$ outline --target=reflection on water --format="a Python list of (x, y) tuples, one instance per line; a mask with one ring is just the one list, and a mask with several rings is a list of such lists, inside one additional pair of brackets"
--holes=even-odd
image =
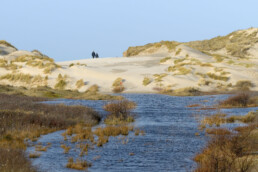
[[(138, 106), (135, 110), (136, 118), (135, 127), (145, 131), (145, 136), (135, 136), (133, 132), (126, 138), (130, 141), (126, 144), (122, 144), (122, 137), (111, 137), (108, 143), (101, 148), (96, 147), (94, 150), (89, 150), (88, 155), (84, 158), (88, 161), (92, 162), (92, 167), (87, 170), (91, 171), (190, 171), (194, 168), (195, 164), (192, 160), (194, 156), (205, 144), (206, 138), (202, 132), (200, 136), (195, 136), (198, 124), (195, 117), (199, 112), (194, 110), (195, 108), (188, 108), (187, 105), (194, 104), (199, 104), (207, 106), (211, 105), (227, 97), (226, 95), (191, 97), (175, 97), (163, 95), (151, 94), (122, 94), (128, 99), (136, 102)], [(59, 131), (41, 137), (38, 141), (45, 145), (50, 141), (53, 145), (37, 159), (32, 160), (33, 165), (37, 166), (39, 170), (55, 172), (60, 171), (77, 171), (65, 168), (69, 156), (70, 157), (78, 158), (80, 151), (75, 145), (63, 140), (61, 133), (64, 131)], [(102, 106), (107, 102), (103, 101), (75, 100), (67, 100), (62, 99), (46, 103), (62, 103), (70, 105), (85, 105), (93, 108), (105, 115)], [(226, 113), (235, 115), (239, 114), (243, 115), (250, 111), (258, 108), (239, 108), (237, 109), (222, 109), (221, 111)], [(69, 154), (63, 154), (63, 149), (59, 146), (63, 142), (72, 147)], [(27, 152), (34, 151), (34, 147), (28, 147)]]

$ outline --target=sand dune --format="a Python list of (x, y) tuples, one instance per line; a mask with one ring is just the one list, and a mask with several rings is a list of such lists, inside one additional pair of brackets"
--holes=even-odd
[[(37, 51), (32, 52), (17, 50), (15, 48), (0, 44), (1, 55), (0, 56), (0, 84), (19, 86), (32, 87), (46, 85), (54, 88), (58, 82), (58, 76), (61, 74), (65, 79), (65, 89), (77, 89), (82, 92), (88, 89), (91, 85), (97, 84), (102, 92), (108, 93), (112, 92), (112, 86), (114, 81), (118, 78), (123, 78), (122, 84), (125, 88), (124, 92), (128, 92), (135, 93), (139, 92), (154, 93), (158, 90), (165, 90), (163, 89), (174, 90), (189, 87), (193, 87), (203, 91), (226, 90), (234, 89), (234, 85), (239, 81), (250, 81), (253, 85), (252, 90), (258, 91), (258, 58), (254, 55), (258, 54), (257, 44), (252, 44), (249, 50), (251, 56), (245, 58), (235, 57), (229, 54), (225, 54), (226, 52), (225, 48), (214, 51), (206, 52), (205, 53), (186, 45), (173, 42), (170, 46), (175, 46), (170, 50), (164, 45), (158, 45), (152, 44), (146, 50), (142, 50), (136, 57), (114, 57), (94, 59), (88, 59), (60, 62), (56, 63), (51, 59)], [(250, 29), (244, 32), (245, 35), (256, 33), (257, 29), (251, 30)], [(189, 45), (198, 46), (204, 44), (196, 42)], [(82, 79), (84, 84), (79, 87), (77, 82)], [(29, 76), (18, 76), (18, 74), (31, 75)], [(232, 39), (230, 35), (224, 39)], [(22, 77), (27, 78), (26, 82)], [(7, 77), (4, 75), (11, 74)], [(251, 38), (256, 40), (256, 37)], [(21, 56), (25, 59), (20, 59)]]

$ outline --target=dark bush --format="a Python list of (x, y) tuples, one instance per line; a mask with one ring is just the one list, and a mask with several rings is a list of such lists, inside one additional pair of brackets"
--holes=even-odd
[(221, 106), (227, 106), (225, 107), (236, 106), (245, 107), (249, 104), (255, 103), (250, 99), (250, 95), (246, 93), (240, 93), (240, 94), (230, 97), (227, 99), (221, 102), (220, 103)]

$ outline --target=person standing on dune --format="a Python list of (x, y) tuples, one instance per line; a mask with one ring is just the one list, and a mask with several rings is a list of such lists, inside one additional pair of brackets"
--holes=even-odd
[(96, 55), (94, 51), (92, 53), (92, 59), (93, 57), (93, 60)]
[(99, 58), (99, 56), (97, 52), (95, 56), (97, 58)]

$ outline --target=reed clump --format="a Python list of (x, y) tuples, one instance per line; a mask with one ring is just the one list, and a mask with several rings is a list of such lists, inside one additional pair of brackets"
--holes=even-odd
[(112, 125), (123, 124), (127, 123), (134, 122), (134, 119), (132, 111), (136, 106), (136, 105), (134, 102), (126, 100), (119, 100), (121, 101), (117, 101), (109, 103), (105, 105), (104, 105), (103, 109), (109, 113), (106, 118), (105, 121), (106, 124)]
[(71, 148), (71, 147), (64, 144), (60, 144), (62, 145), (60, 147), (64, 149), (64, 153), (66, 154), (69, 153), (69, 152)]
[(253, 170), (256, 162), (255, 157), (252, 153), (256, 150), (256, 146), (257, 132), (257, 124), (253, 124), (243, 127), (237, 127), (236, 130), (238, 132), (232, 132), (224, 128), (220, 128), (206, 129), (206, 132), (211, 136), (209, 141), (203, 150), (198, 154), (194, 157), (194, 161), (197, 162), (197, 168), (194, 170), (197, 172), (204, 172), (208, 171), (212, 172), (219, 171), (240, 171), (247, 172)]

